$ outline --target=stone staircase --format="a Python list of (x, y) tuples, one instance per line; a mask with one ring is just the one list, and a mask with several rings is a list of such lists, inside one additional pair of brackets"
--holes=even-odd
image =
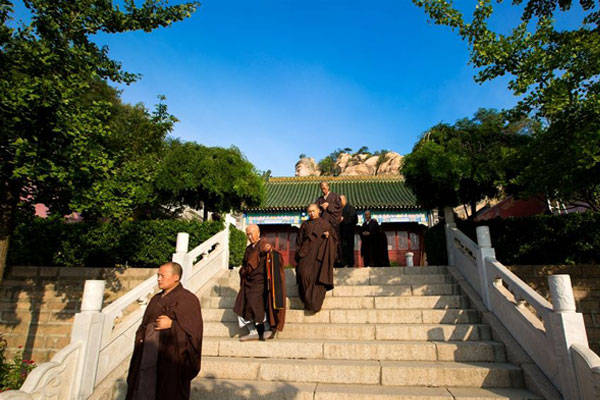
[(229, 271), (216, 279), (216, 284), (200, 295), (205, 326), (202, 371), (192, 384), (192, 399), (234, 399), (238, 398), (295, 399), (430, 399), (541, 399), (524, 388), (523, 370), (507, 362), (504, 344), (492, 340), (490, 325), (481, 323), (480, 313), (471, 308), (468, 300), (444, 267), (338, 269), (335, 272), (335, 289), (327, 295), (321, 312), (311, 316), (305, 313), (297, 292), (293, 270), (287, 270), (288, 307), (285, 328), (276, 339), (263, 342), (239, 342), (236, 316), (232, 310), (239, 285), (238, 271)]

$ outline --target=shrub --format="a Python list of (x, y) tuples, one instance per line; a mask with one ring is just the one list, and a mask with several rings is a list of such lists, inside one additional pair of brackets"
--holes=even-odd
[(186, 232), (190, 234), (190, 247), (192, 248), (219, 232), (223, 226), (221, 222), (203, 222), (179, 220), (158, 220), (115, 223), (66, 223), (61, 220), (35, 218), (17, 226), (12, 238), (8, 258), (9, 265), (66, 266), (109, 267), (120, 265), (140, 267), (154, 267), (170, 259), (174, 251), (178, 232)]
[(239, 230), (232, 225), (230, 225), (230, 231), (229, 240), (230, 238), (229, 249), (230, 254), (229, 263), (229, 267), (236, 267), (241, 265), (242, 263), (247, 241), (245, 233), (243, 231)]
[[(489, 225), (492, 242), (497, 258), (503, 263), (509, 265), (576, 264), (600, 264), (600, 213), (587, 212), (562, 215), (539, 215), (527, 217), (502, 219), (498, 218), (491, 220), (478, 222), (458, 220), (456, 225), (460, 230), (476, 242), (476, 227), (482, 225)], [(430, 264), (434, 264), (433, 260), (446, 262), (445, 247), (445, 235), (442, 223), (426, 231), (425, 238), (426, 250)]]
[(7, 344), (6, 340), (0, 335), (0, 392), (8, 390), (18, 390), (24, 382), (27, 376), (36, 366), (32, 360), (24, 360), (22, 351), (19, 351), (12, 360), (6, 360), (5, 355)]

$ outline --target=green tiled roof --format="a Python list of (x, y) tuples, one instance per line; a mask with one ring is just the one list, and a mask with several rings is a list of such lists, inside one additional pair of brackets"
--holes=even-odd
[(422, 209), (417, 205), (415, 196), (399, 177), (355, 176), (346, 176), (342, 177), (301, 177), (271, 178), (266, 184), (266, 198), (262, 206), (248, 210), (249, 211), (304, 210), (308, 204), (315, 201), (321, 194), (318, 183), (324, 180), (329, 182), (330, 188), (333, 192), (346, 195), (350, 203), (358, 209)]

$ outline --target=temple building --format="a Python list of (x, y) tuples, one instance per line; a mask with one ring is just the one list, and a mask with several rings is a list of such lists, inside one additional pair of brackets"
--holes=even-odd
[(355, 236), (355, 266), (363, 266), (360, 251), (361, 242), (359, 230), (364, 220), (364, 211), (370, 210), (373, 218), (377, 220), (386, 234), (389, 258), (392, 265), (405, 266), (406, 262), (405, 254), (411, 251), (414, 255), (414, 265), (424, 265), (424, 252), (423, 233), (425, 228), (433, 225), (433, 216), (431, 212), (420, 207), (416, 202), (416, 197), (399, 176), (352, 176), (322, 177), (309, 176), (305, 177), (288, 177), (270, 178), (266, 185), (266, 198), (263, 205), (257, 208), (244, 209), (244, 225), (255, 224), (260, 226), (262, 236), (274, 245), (283, 255), (285, 264), (295, 265), (294, 257), (295, 253), (296, 234), (301, 223), (307, 219), (306, 207), (321, 195), (319, 183), (324, 180), (328, 182), (332, 192), (346, 196), (350, 204), (356, 208), (359, 220)]

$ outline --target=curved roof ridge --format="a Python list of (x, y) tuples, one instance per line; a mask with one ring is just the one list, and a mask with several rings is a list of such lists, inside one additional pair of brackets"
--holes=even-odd
[(285, 177), (269, 177), (269, 183), (294, 182), (298, 182), (343, 181), (404, 181), (403, 177), (399, 175), (347, 175), (343, 176), (307, 176), (299, 177), (295, 176)]

